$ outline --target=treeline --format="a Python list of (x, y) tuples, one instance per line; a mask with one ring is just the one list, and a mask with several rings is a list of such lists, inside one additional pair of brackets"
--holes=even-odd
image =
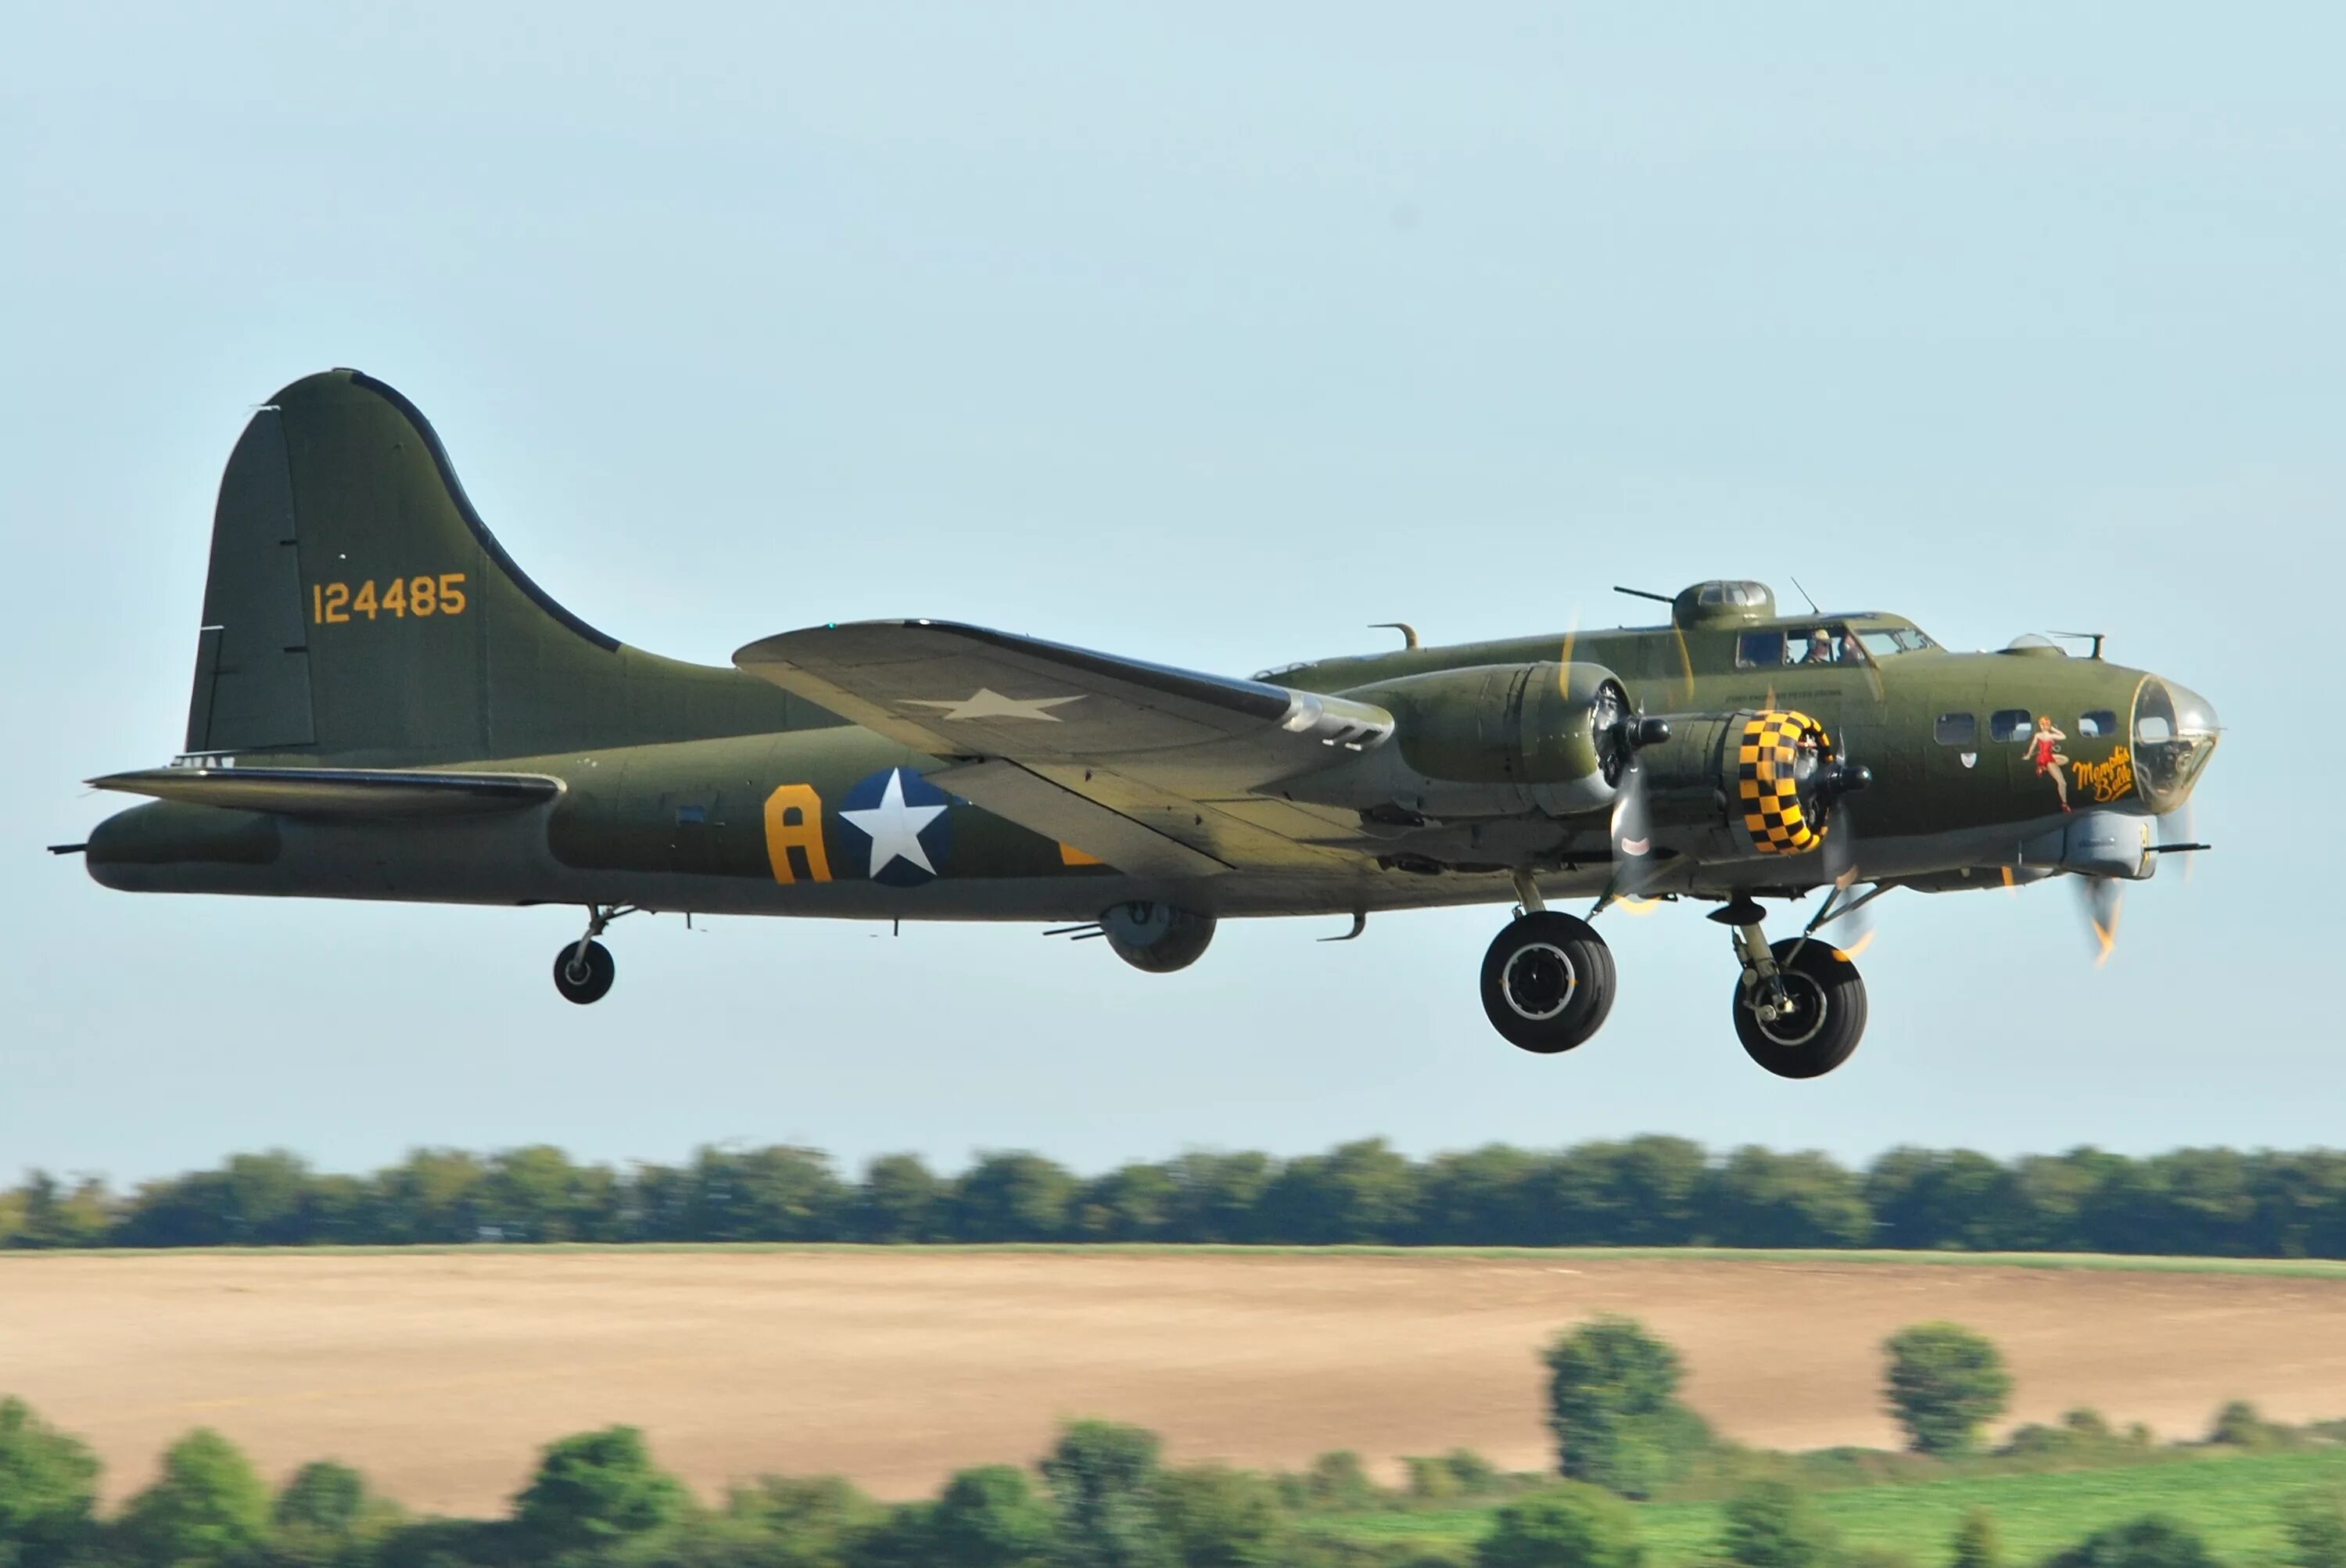
[(1192, 1243), (1917, 1248), (2346, 1258), (2346, 1152), (2188, 1149), (2139, 1159), (2089, 1148), (2001, 1161), (1974, 1152), (1895, 1148), (1859, 1169), (1816, 1152), (1783, 1154), (1750, 1145), (1717, 1156), (1686, 1139), (1654, 1135), (1542, 1152), (1494, 1145), (1415, 1161), (1372, 1139), (1290, 1160), (1258, 1153), (1195, 1152), (1086, 1177), (1032, 1152), (987, 1153), (957, 1175), (940, 1174), (910, 1154), (877, 1157), (851, 1179), (822, 1152), (799, 1147), (702, 1148), (686, 1164), (586, 1165), (544, 1145), (488, 1155), (423, 1149), (366, 1176), (322, 1173), (284, 1151), (233, 1156), (219, 1168), (151, 1182), (122, 1194), (95, 1177), (64, 1181), (37, 1170), (0, 1197), (0, 1247), (390, 1245), (513, 1242)]

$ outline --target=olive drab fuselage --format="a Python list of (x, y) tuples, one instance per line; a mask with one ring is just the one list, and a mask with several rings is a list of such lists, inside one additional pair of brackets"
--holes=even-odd
[[(1163, 900), (1219, 915), (1337, 913), (1512, 899), (1507, 868), (1523, 861), (1557, 895), (1602, 892), (1611, 871), (1602, 802), (1552, 815), (1528, 801), (1521, 814), (1369, 831), (1379, 861), (1358, 872), (1216, 877), (1188, 884), (1122, 875), (1090, 853), (949, 798), (927, 875), (873, 881), (869, 839), (842, 818), (894, 777), (916, 781), (941, 763), (850, 725), (833, 723), (763, 734), (455, 762), (454, 768), (546, 775), (562, 781), (558, 797), (532, 813), (382, 828), (155, 801), (114, 818), (91, 841), (92, 871), (112, 885), (144, 889), (504, 903), (605, 902), (677, 910), (900, 919), (1077, 919), (1129, 897)], [(2173, 807), (2180, 796), (2143, 773), (2136, 710), (2154, 676), (2040, 645), (1990, 654), (1923, 647), (1830, 664), (1760, 663), (1747, 656), (1770, 634), (1795, 637), (1821, 625), (1847, 630), (1850, 641), (1912, 627), (1901, 616), (1867, 615), (1723, 620), (1397, 651), (1285, 667), (1273, 678), (1316, 691), (1380, 693), (1412, 677), (1563, 664), (1609, 671), (1643, 712), (1669, 718), (1672, 738), (1645, 751), (1661, 836), (1703, 849), (1652, 890), (1724, 896), (1739, 889), (1797, 891), (1831, 881), (1822, 847), (1776, 854), (1736, 839), (1741, 811), (1718, 762), (1760, 716), (1792, 713), (1814, 719), (1836, 754), (1869, 768), (1873, 783), (1847, 810), (1874, 858), (1865, 871), (1935, 888), (1995, 884), (2058, 862), (2040, 841), (2086, 808), (2140, 816)], [(2069, 812), (2034, 756), (2040, 715), (2062, 731)], [(232, 759), (245, 767), (311, 759), (262, 753)], [(2027, 727), (1995, 734), (1996, 715), (2026, 714)]]

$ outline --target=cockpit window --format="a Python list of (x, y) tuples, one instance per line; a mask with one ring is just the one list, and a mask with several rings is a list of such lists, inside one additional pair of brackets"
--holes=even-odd
[(1865, 663), (1857, 641), (1844, 626), (1821, 626), (1793, 630), (1784, 636), (1784, 664), (1800, 667)]
[(1930, 638), (1919, 630), (1908, 626), (1864, 630), (1858, 635), (1865, 650), (1877, 658), (1892, 657), (1900, 653), (1916, 651), (1935, 647)]
[(1990, 738), (1996, 742), (2028, 742), (2035, 731), (2034, 718), (2028, 709), (2000, 709), (1990, 716)]
[(2092, 710), (2082, 715), (2079, 721), (2079, 731), (2082, 738), (2096, 738), (2114, 736), (2118, 733), (2118, 722), (2116, 713), (2110, 710)]
[(1976, 742), (1977, 724), (1975, 716), (1968, 711), (1941, 714), (1934, 724), (1934, 738), (1942, 745), (1973, 745)]
[(1739, 668), (1778, 667), (1784, 662), (1784, 635), (1780, 630), (1744, 633), (1738, 640), (1736, 660)]

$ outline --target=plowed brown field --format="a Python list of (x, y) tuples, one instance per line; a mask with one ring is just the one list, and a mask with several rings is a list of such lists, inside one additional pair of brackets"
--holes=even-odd
[(2282, 1419), (2346, 1415), (2346, 1280), (1842, 1262), (1307, 1255), (588, 1252), (545, 1254), (24, 1256), (0, 1259), (0, 1386), (99, 1446), (115, 1495), (144, 1482), (163, 1443), (196, 1424), (225, 1431), (274, 1475), (314, 1456), (344, 1458), (414, 1508), (494, 1512), (550, 1437), (617, 1420), (646, 1427), (660, 1459), (706, 1492), (756, 1471), (843, 1471), (886, 1496), (922, 1492), (954, 1467), (1036, 1454), (1061, 1417), (1102, 1414), (1160, 1430), (1174, 1458), (1293, 1467), (1326, 1448), (1351, 1447), (1375, 1460), (1470, 1445), (1513, 1467), (1544, 1462), (1537, 1348), (1558, 1328), (1599, 1310), (1634, 1313), (1684, 1350), (1690, 1401), (1733, 1438), (1785, 1448), (1893, 1440), (1878, 1405), (1878, 1341), (1900, 1325), (1932, 1317), (1965, 1321), (2001, 1342), (2016, 1375), (2015, 1419), (2045, 1419), (2080, 1402), (2178, 1434), (2198, 1430), (2220, 1400), (2246, 1396)]

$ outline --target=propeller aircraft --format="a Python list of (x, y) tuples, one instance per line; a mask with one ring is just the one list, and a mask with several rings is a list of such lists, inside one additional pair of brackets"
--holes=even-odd
[[(171, 765), (100, 777), (96, 788), (152, 798), (100, 822), (79, 850), (99, 883), (132, 891), (582, 907), (586, 921), (553, 962), (560, 995), (592, 1003), (614, 983), (607, 928), (631, 911), (1042, 922), (1152, 972), (1188, 966), (1225, 918), (1337, 915), (1358, 935), (1372, 913), (1438, 905), (1513, 904), (1480, 969), (1482, 1003), (1499, 1034), (1529, 1053), (1569, 1052), (1599, 1031), (1618, 986), (1613, 955), (1593, 922), (1620, 901), (1708, 902), (1731, 937), (1733, 1025), (1748, 1054), (1780, 1077), (1818, 1077), (1851, 1054), (1868, 1022), (1864, 983), (1831, 931), (1894, 888), (1943, 892), (2076, 877), (2106, 952), (2121, 888), (2199, 844), (2167, 838), (2220, 738), (2213, 708), (2177, 682), (2028, 636), (1994, 653), (1952, 652), (1894, 613), (1782, 614), (1766, 585), (1719, 579), (1665, 596), (1667, 624), (1433, 647), (1402, 625), (1401, 648), (1302, 662), (1234, 679), (953, 622), (916, 619), (823, 625), (750, 642), (726, 669), (677, 662), (618, 643), (556, 604), (515, 565), (473, 509), (433, 428), (401, 393), (342, 369), (297, 381), (256, 412), (230, 458), (219, 494), (185, 748)], [(1815, 913), (1771, 942), (1765, 904), (1815, 896)]]

